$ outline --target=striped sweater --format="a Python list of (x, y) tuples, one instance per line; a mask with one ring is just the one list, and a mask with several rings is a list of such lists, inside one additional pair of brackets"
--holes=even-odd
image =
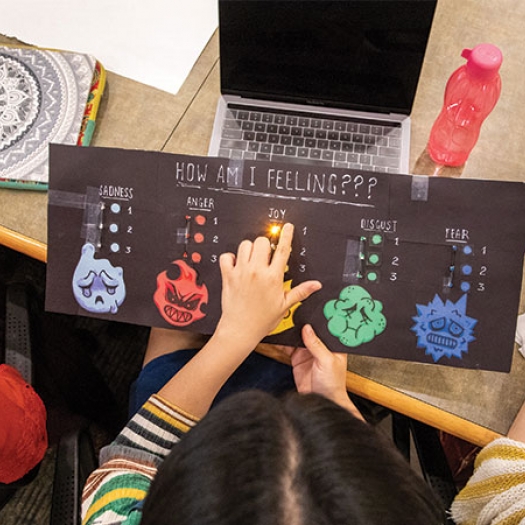
[(474, 466), (474, 473), (465, 487), (457, 496), (451, 507), (451, 514), (456, 525), (512, 525), (525, 524), (525, 443), (518, 442), (507, 438), (500, 438), (487, 445), (477, 456)]
[(158, 466), (169, 453), (172, 447), (196, 423), (196, 419), (158, 396), (153, 394), (117, 437), (113, 443), (101, 450), (100, 458), (101, 466), (90, 475), (84, 488), (82, 499), (82, 525), (137, 525), (140, 521), (142, 504)]

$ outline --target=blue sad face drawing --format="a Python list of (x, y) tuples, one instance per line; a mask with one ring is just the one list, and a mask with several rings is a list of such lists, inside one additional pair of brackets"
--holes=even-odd
[(468, 344), (475, 339), (473, 335), (473, 328), (478, 321), (466, 315), (467, 295), (463, 295), (455, 304), (447, 299), (444, 303), (437, 294), (428, 305), (416, 305), (418, 315), (412, 319), (417, 323), (410, 329), (418, 335), (417, 348), (425, 348), (425, 353), (431, 356), (435, 363), (444, 357), (448, 358), (455, 357), (461, 359), (464, 353), (468, 353)]
[(83, 246), (81, 255), (73, 276), (72, 285), (74, 297), (80, 306), (91, 313), (110, 313), (115, 314), (125, 298), (126, 292), (122, 268), (113, 266), (108, 259), (94, 259), (95, 249), (92, 244), (87, 243)]

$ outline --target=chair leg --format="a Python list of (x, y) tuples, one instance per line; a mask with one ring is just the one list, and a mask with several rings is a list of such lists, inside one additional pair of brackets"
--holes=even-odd
[(61, 438), (58, 445), (52, 499), (50, 525), (80, 525), (81, 497), (82, 490), (87, 478), (97, 465), (93, 444), (87, 430), (80, 430)]
[[(412, 438), (421, 472), (426, 482), (432, 489), (436, 495), (440, 499), (445, 510), (449, 509), (458, 491), (442, 445), (439, 436), (439, 432), (434, 428), (398, 413), (392, 411), (392, 437), (396, 446), (406, 459), (410, 462), (410, 447)], [(446, 523), (453, 524), (449, 516)]]
[(396, 412), (391, 412), (392, 424), (392, 437), (395, 444), (398, 449), (409, 462), (410, 460), (410, 427), (408, 418)]
[(6, 289), (6, 319), (5, 342), (5, 363), (18, 370), (24, 379), (29, 384), (33, 384), (32, 349), (32, 336), (30, 320), (30, 314), (27, 295), (28, 291), (27, 286), (22, 283), (9, 283)]
[(458, 491), (449, 466), (448, 461), (439, 438), (439, 434), (436, 429), (415, 420), (410, 420), (410, 429), (413, 438), (419, 461), (424, 477), (437, 495), (443, 502), (444, 508), (449, 509), (452, 502)]

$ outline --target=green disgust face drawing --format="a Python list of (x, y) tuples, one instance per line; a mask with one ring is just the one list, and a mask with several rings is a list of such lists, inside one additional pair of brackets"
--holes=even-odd
[(386, 329), (386, 319), (382, 312), (382, 303), (373, 299), (367, 291), (359, 286), (348, 286), (341, 291), (338, 299), (328, 301), (324, 307), (323, 312), (328, 322), (327, 327), (330, 333), (339, 339), (344, 346), (353, 347), (369, 342)]

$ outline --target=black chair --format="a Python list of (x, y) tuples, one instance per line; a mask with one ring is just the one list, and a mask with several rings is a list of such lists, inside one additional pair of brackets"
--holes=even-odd
[[(76, 525), (81, 523), (80, 514), (80, 501), (82, 489), (89, 474), (96, 468), (97, 464), (94, 447), (87, 429), (80, 429), (61, 437), (57, 446), (53, 487), (50, 525)], [(11, 283), (6, 286), (5, 345), (4, 353), (0, 357), (0, 361), (17, 369), (28, 383), (32, 385), (34, 375), (32, 353), (34, 341), (34, 333), (31, 322), (31, 310), (29, 298), (30, 290), (25, 284)], [(37, 465), (21, 479), (9, 484), (0, 484), (0, 510), (4, 507), (19, 489), (34, 481), (38, 475), (41, 465)]]
[[(5, 335), (5, 343), (3, 355), (0, 355), (0, 363), (5, 363), (18, 370), (27, 383), (33, 384), (33, 373), (31, 356), (32, 340), (26, 294), (24, 289), (20, 286), (10, 285), (6, 290)], [(37, 476), (39, 469), (39, 465), (37, 465), (21, 479), (9, 484), (0, 483), (0, 510), (8, 502), (18, 489), (33, 481)]]
[[(419, 466), (425, 480), (441, 501), (444, 509), (449, 509), (458, 491), (445, 453), (442, 446), (438, 430), (425, 424), (392, 411), (392, 436), (395, 444), (409, 462), (411, 458), (411, 439), (412, 439), (416, 453)], [(447, 524), (454, 524), (451, 518), (447, 517)]]

